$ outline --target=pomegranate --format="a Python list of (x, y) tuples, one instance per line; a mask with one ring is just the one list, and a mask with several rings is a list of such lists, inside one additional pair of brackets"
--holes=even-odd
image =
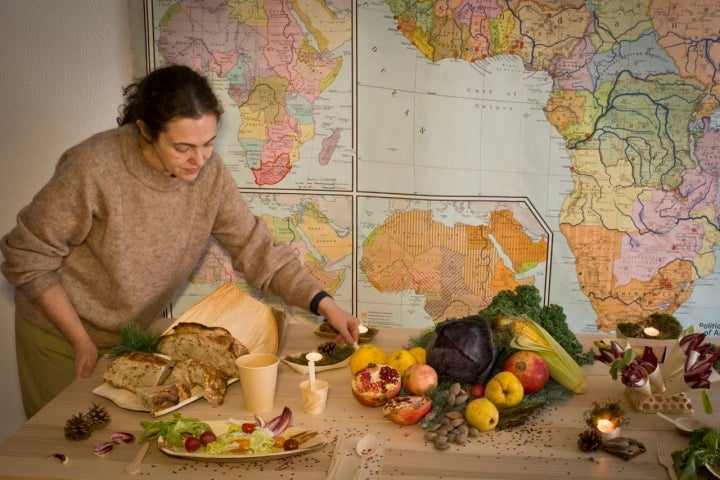
[(402, 425), (412, 425), (418, 423), (430, 410), (432, 406), (432, 402), (429, 397), (422, 395), (413, 395), (409, 396), (398, 396), (388, 400), (383, 407), (383, 416), (397, 424)]
[(407, 368), (402, 377), (402, 382), (405, 389), (410, 393), (416, 395), (423, 395), (438, 386), (438, 376), (436, 371), (431, 365), (416, 363)]
[(549, 370), (546, 363), (542, 357), (536, 353), (531, 351), (520, 350), (510, 355), (504, 363), (503, 370), (513, 373), (520, 381), (526, 394), (536, 393), (544, 388), (549, 380)]
[(351, 383), (352, 393), (357, 400), (364, 405), (372, 407), (376, 407), (384, 405), (388, 400), (398, 395), (401, 388), (401, 378), (398, 370), (388, 365), (381, 365), (370, 363), (364, 368), (355, 373), (352, 378)]

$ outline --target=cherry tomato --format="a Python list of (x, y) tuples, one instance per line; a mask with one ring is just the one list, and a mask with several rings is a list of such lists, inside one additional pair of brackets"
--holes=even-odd
[(238, 439), (237, 442), (237, 447), (234, 449), (230, 450), (230, 452), (235, 453), (245, 453), (250, 447), (250, 441), (247, 439)]
[(281, 437), (277, 437), (274, 442), (274, 446), (278, 448), (283, 448), (284, 444), (286, 440), (285, 437), (279, 436)]
[(297, 440), (290, 438), (285, 441), (283, 445), (284, 450), (288, 451), (291, 450), (295, 450), (299, 448), (299, 444)]
[(243, 432), (249, 434), (253, 432), (257, 427), (257, 424), (248, 422), (249, 423), (243, 423), (241, 427)]

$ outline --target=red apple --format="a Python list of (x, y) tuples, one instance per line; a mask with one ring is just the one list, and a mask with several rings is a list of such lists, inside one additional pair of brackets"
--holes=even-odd
[(550, 377), (548, 368), (546, 363), (542, 357), (536, 353), (530, 351), (520, 350), (510, 355), (504, 363), (503, 370), (513, 373), (520, 381), (523, 386), (525, 394), (535, 393), (543, 389), (546, 385)]
[(483, 384), (473, 384), (469, 389), (469, 393), (471, 397), (476, 398), (481, 398), (484, 394), (484, 392), (485, 388)]

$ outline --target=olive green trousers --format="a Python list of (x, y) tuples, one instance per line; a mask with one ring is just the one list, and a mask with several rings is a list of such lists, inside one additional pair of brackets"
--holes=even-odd
[(16, 317), (15, 326), (16, 345), (18, 370), (24, 410), (28, 419), (35, 414), (74, 380), (74, 351), (69, 342), (56, 337), (25, 321)]

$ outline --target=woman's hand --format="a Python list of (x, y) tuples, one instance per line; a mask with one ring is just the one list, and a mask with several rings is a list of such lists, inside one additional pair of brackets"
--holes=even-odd
[(74, 351), (74, 371), (75, 377), (90, 377), (98, 360), (99, 354), (97, 347), (91, 339), (81, 322), (64, 289), (59, 284), (51, 287), (36, 299), (37, 305), (42, 309), (46, 316), (58, 329), (73, 347)]
[(98, 361), (99, 353), (95, 344), (88, 338), (87, 340), (73, 345), (74, 351), (74, 374), (76, 378), (80, 377), (87, 378), (91, 375)]
[(321, 300), (318, 306), (318, 313), (323, 316), (332, 327), (340, 333), (337, 340), (343, 343), (347, 343), (354, 344), (358, 342), (359, 336), (359, 320), (337, 305), (331, 297), (326, 297)]

